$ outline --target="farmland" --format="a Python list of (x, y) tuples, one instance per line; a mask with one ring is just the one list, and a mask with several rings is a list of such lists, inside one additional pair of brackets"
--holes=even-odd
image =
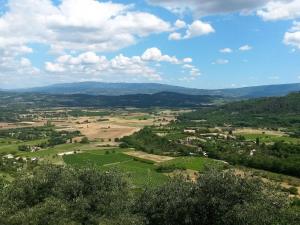
[[(77, 195), (77, 191), (83, 188), (82, 193), (75, 201), (77, 206), (79, 198), (90, 193), (85, 201), (92, 201), (99, 193), (94, 191), (90, 192), (98, 181), (102, 184), (97, 190), (107, 186), (107, 190), (116, 187), (113, 193), (123, 192), (116, 198), (119, 205), (122, 197), (127, 198), (126, 202), (132, 203), (136, 206), (126, 205), (131, 209), (138, 210), (142, 212), (149, 202), (154, 205), (157, 198), (166, 198), (168, 203), (178, 198), (185, 201), (187, 192), (192, 196), (193, 201), (197, 199), (192, 190), (204, 190), (203, 186), (212, 191), (209, 195), (214, 196), (217, 192), (214, 188), (222, 190), (231, 191), (226, 185), (239, 189), (241, 184), (244, 191), (249, 189), (249, 195), (254, 192), (265, 193), (274, 192), (286, 196), (286, 200), (296, 204), (300, 195), (300, 186), (298, 160), (299, 138), (295, 127), (254, 127), (216, 123), (212, 117), (200, 117), (189, 119), (190, 114), (194, 116), (196, 111), (192, 109), (160, 109), (156, 108), (146, 109), (124, 108), (116, 109), (58, 108), (38, 109), (34, 108), (22, 116), (26, 121), (5, 122), (1, 123), (0, 134), (0, 147), (1, 165), (0, 181), (5, 185), (11, 184), (16, 185), (24, 179), (37, 179), (33, 185), (42, 185), (37, 189), (42, 191), (45, 184), (39, 182), (49, 182), (46, 186), (51, 188), (47, 191), (52, 197), (56, 195), (58, 186), (63, 185), (60, 196), (76, 191), (72, 195)], [(38, 176), (49, 176), (46, 180)], [(67, 206), (76, 211), (77, 207)], [(143, 195), (151, 195), (143, 200)], [(164, 199), (157, 204), (163, 204)], [(76, 187), (70, 191), (71, 186)], [(206, 199), (201, 205), (206, 204)], [(21, 184), (25, 188), (27, 184)], [(133, 207), (142, 207), (137, 209)]]

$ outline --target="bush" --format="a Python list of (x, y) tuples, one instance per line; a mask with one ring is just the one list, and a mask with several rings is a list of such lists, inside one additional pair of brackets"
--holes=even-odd
[(293, 186), (288, 188), (288, 192), (293, 195), (298, 195), (298, 189), (295, 187)]
[(82, 144), (86, 144), (90, 143), (89, 139), (87, 137), (83, 137), (80, 142)]
[(23, 151), (27, 152), (31, 151), (31, 147), (27, 145), (19, 145), (18, 148), (19, 151)]

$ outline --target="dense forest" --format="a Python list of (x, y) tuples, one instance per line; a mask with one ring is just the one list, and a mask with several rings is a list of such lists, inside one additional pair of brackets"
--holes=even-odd
[(269, 225), (279, 224), (284, 225), (298, 225), (300, 217), (299, 202), (290, 200), (273, 186), (250, 176), (242, 177), (235, 175), (232, 171), (223, 172), (210, 170), (206, 172), (195, 182), (180, 178), (175, 178), (160, 187), (153, 187), (138, 191), (132, 189), (122, 174), (116, 171), (102, 172), (93, 168), (75, 168), (45, 165), (36, 167), (29, 173), (24, 173), (11, 182), (0, 180), (0, 224), (7, 225), (64, 225), (71, 224), (78, 225), (82, 224), (91, 225), (197, 225), (256, 225), (260, 224)]
[(283, 97), (264, 98), (230, 103), (209, 109), (202, 109), (180, 116), (179, 119), (182, 123), (191, 124), (198, 120), (202, 120), (202, 125), (215, 126), (224, 126), (224, 124), (243, 127), (268, 127), (272, 128), (287, 127), (300, 128), (300, 93), (293, 93)]
[(246, 146), (243, 141), (229, 140), (220, 140), (216, 141), (212, 141), (204, 143), (199, 143), (199, 147), (200, 147), (212, 158), (224, 160), (234, 165), (241, 165), (253, 168), (260, 169), (293, 176), (300, 177), (300, 146), (295, 144), (291, 144), (282, 142), (277, 142), (269, 145), (248, 143)]

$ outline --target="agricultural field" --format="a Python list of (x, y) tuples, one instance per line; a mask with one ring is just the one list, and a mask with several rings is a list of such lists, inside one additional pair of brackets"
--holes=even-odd
[[(68, 155), (63, 156), (64, 162), (69, 165), (82, 167), (93, 166), (105, 171), (112, 169), (116, 169), (121, 171), (126, 174), (130, 182), (136, 187), (142, 187), (146, 185), (160, 185), (167, 181), (169, 177), (176, 173), (176, 175), (184, 175), (191, 172), (195, 174), (209, 166), (216, 166), (223, 167), (224, 163), (200, 157), (181, 157), (175, 158), (143, 153), (136, 151), (120, 149), (107, 149), (105, 150), (96, 150), (86, 151), (83, 153)], [(169, 168), (172, 167), (172, 171), (166, 171), (160, 169), (162, 168)]]
[[(126, 110), (122, 109), (111, 110), (105, 109), (96, 110), (94, 109), (89, 110), (83, 109), (72, 110), (68, 109), (49, 109), (44, 111), (40, 110), (30, 111), (34, 119), (30, 121), (25, 121), (12, 123), (0, 122), (0, 130), (11, 129), (16, 128), (37, 127), (45, 125), (46, 123), (50, 121), (58, 131), (79, 131), (91, 141), (98, 141), (106, 143), (114, 143), (115, 140), (132, 134), (145, 126), (158, 125), (165, 125), (176, 118), (174, 116), (170, 111), (159, 111), (154, 113), (150, 112), (141, 112), (131, 109)], [(74, 140), (79, 140), (79, 138)]]
[[(132, 188), (142, 189), (148, 186), (161, 186), (175, 176), (182, 176), (194, 181), (208, 168), (224, 170), (236, 168), (240, 171), (239, 167), (243, 162), (236, 163), (230, 156), (236, 155), (237, 146), (249, 145), (254, 148), (258, 148), (256, 142), (258, 138), (261, 143), (269, 145), (276, 142), (299, 144), (299, 138), (288, 136), (284, 131), (244, 127), (235, 128), (232, 132), (225, 127), (202, 127), (202, 121), (198, 122), (199, 126), (191, 127), (176, 121), (176, 118), (182, 114), (195, 112), (191, 110), (171, 110), (149, 109), (145, 110), (129, 109), (79, 109), (55, 108), (51, 109), (31, 111), (33, 120), (11, 123), (2, 123), (0, 129), (0, 153), (3, 157), (11, 154), (17, 159), (21, 158), (41, 164), (52, 164), (83, 168), (94, 167), (101, 171), (119, 171), (125, 175)], [(288, 179), (286, 175), (274, 176), (280, 173), (273, 173), (249, 166), (245, 169), (264, 179), (278, 183), (287, 189), (293, 187), (300, 188), (300, 181), (292, 176)], [(8, 180), (13, 180), (15, 176), (3, 171), (0, 175)], [(218, 149), (222, 147), (224, 152), (215, 152), (214, 148)], [(29, 150), (22, 150), (21, 146), (27, 146)], [(52, 145), (49, 144), (53, 138), (56, 142)], [(247, 149), (243, 154), (252, 154)], [(25, 136), (22, 131), (31, 133)]]

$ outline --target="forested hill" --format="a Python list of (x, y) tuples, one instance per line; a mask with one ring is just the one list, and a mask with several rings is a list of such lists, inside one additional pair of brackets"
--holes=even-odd
[(168, 92), (163, 92), (155, 94), (137, 94), (133, 95), (111, 96), (98, 95), (100, 96), (79, 94), (71, 95), (62, 95), (31, 93), (16, 93), (0, 92), (0, 103), (2, 107), (18, 107), (22, 106), (31, 107), (135, 107), (139, 108), (156, 107), (196, 107), (213, 104), (215, 100), (223, 99), (219, 96), (197, 95), (190, 95)]
[(277, 128), (282, 127), (292, 127), (298, 130), (300, 126), (300, 92), (296, 93), (293, 93), (283, 97), (275, 97), (241, 101), (239, 102), (232, 102), (222, 106), (219, 106), (208, 109), (202, 109), (189, 113), (183, 115), (179, 117), (179, 121), (192, 124), (199, 120), (204, 121), (201, 126), (222, 126), (230, 124), (234, 126), (267, 127)]
[(228, 112), (253, 113), (268, 113), (272, 114), (283, 113), (299, 113), (300, 115), (300, 92), (296, 92), (298, 93), (292, 93), (286, 96), (282, 97), (273, 97), (256, 99), (248, 100), (237, 102), (230, 103), (220, 108)]

